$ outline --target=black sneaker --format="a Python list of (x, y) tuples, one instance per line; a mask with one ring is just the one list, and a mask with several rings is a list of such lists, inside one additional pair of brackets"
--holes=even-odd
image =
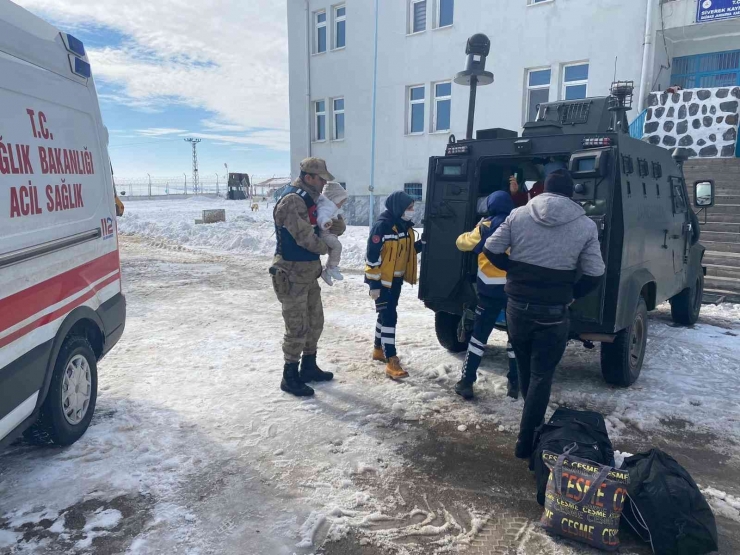
[(314, 390), (299, 379), (298, 374), (298, 363), (286, 363), (284, 369), (283, 378), (280, 386), (282, 391), (289, 393), (298, 397), (306, 397), (314, 395)]
[(316, 354), (311, 355), (303, 355), (300, 366), (299, 379), (305, 383), (313, 381), (321, 382), (326, 381), (331, 381), (333, 378), (333, 373), (324, 371), (319, 368), (316, 363)]
[(455, 384), (454, 391), (466, 400), (472, 400), (474, 397), (473, 383), (468, 381), (464, 379), (462, 379)]

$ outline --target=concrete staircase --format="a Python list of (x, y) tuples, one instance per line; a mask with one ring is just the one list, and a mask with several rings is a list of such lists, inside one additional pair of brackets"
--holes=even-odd
[(693, 159), (686, 162), (684, 170), (687, 185), (693, 206), (693, 182), (705, 179), (713, 179), (715, 183), (715, 205), (706, 211), (706, 224), (704, 211), (698, 215), (701, 228), (701, 242), (707, 249), (704, 260), (707, 270), (705, 282), (705, 292), (717, 296), (724, 296), (726, 301), (740, 302), (740, 158), (727, 158), (725, 159)]

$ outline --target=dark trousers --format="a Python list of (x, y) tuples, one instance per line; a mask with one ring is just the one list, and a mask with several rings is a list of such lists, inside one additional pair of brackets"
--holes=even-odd
[(396, 350), (395, 342), (397, 319), (398, 319), (397, 308), (401, 292), (403, 282), (403, 278), (393, 279), (392, 288), (382, 287), (380, 297), (375, 301), (376, 306), (377, 316), (375, 335), (375, 347), (383, 349), (386, 359), (397, 355)]
[(507, 307), (507, 323), (510, 340), (515, 352), (518, 364), (520, 389), (525, 401), (520, 427), (520, 438), (529, 441), (535, 430), (543, 421), (549, 401), (554, 372), (564, 353), (568, 338), (569, 326), (567, 306), (546, 306), (523, 303), (509, 299)]
[[(506, 307), (507, 301), (506, 297), (491, 297), (480, 295), (476, 311), (473, 333), (471, 337), (462, 370), (463, 379), (471, 383), (477, 381), (477, 370), (481, 362), (486, 344), (494, 328), (497, 319), (501, 311)], [(510, 383), (517, 384), (518, 378), (517, 365), (515, 355), (510, 343), (507, 343), (507, 350), (509, 369), (507, 376)]]

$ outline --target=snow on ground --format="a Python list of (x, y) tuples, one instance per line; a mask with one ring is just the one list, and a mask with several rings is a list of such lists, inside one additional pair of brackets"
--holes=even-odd
[[(101, 362), (97, 414), (87, 434), (71, 448), (42, 450), (19, 443), (0, 455), (0, 553), (160, 553), (289, 555), (314, 553), (325, 540), (341, 542), (361, 530), (363, 541), (384, 553), (443, 553), (468, 546), (497, 515), (475, 491), (531, 498), (531, 483), (509, 469), (527, 472), (510, 454), (523, 402), (507, 399), (505, 337), (495, 331), (481, 368), (477, 402), (465, 403), (450, 390), (459, 376), (462, 358), (444, 351), (436, 342), (432, 315), (416, 298), (416, 290), (406, 287), (400, 303), (398, 342), (401, 359), (412, 376), (402, 383), (391, 382), (369, 358), (375, 315), (360, 272), (349, 272), (345, 281), (330, 288), (322, 284), (326, 323), (319, 354), (320, 365), (336, 373), (334, 382), (318, 385), (316, 398), (300, 401), (278, 391), (283, 325), (266, 270), (274, 247), (270, 209), (251, 214), (248, 203), (206, 199), (129, 202), (118, 226), (122, 236), (124, 288), (128, 301), (127, 329), (118, 346)], [(738, 474), (740, 435), (740, 306), (704, 306), (702, 321), (691, 329), (672, 326), (663, 306), (650, 320), (650, 344), (640, 380), (631, 389), (611, 389), (600, 377), (598, 352), (571, 345), (556, 375), (551, 404), (598, 410), (605, 414), (616, 449), (637, 453), (650, 438), (669, 437), (664, 448), (690, 466), (719, 517), (740, 523)], [(493, 450), (451, 501), (434, 465), (443, 457), (445, 440), (461, 446), (485, 441), (506, 444), (506, 457)], [(545, 538), (530, 521), (517, 535), (521, 553), (574, 553), (568, 545)], [(361, 268), (368, 228), (357, 227), (345, 234), (346, 268)], [(227, 223), (194, 225), (202, 209), (226, 207)], [(427, 450), (414, 441), (440, 427), (446, 430), (444, 440)], [(503, 469), (493, 488), (479, 483), (492, 466)], [(452, 450), (453, 467), (468, 463)], [(681, 453), (691, 440), (696, 450)]]
[[(275, 250), (274, 227), (272, 217), (274, 202), (259, 202), (259, 211), (252, 211), (250, 201), (232, 201), (202, 197), (193, 197), (186, 200), (134, 201), (126, 203), (126, 215), (118, 220), (119, 232), (125, 235), (135, 234), (159, 240), (181, 244), (196, 248), (204, 248), (233, 253), (272, 256)], [(341, 239), (343, 245), (342, 268), (360, 269), (364, 267), (368, 228), (350, 226)], [(201, 218), (202, 209), (226, 209), (226, 222), (206, 225), (195, 225), (195, 220)]]

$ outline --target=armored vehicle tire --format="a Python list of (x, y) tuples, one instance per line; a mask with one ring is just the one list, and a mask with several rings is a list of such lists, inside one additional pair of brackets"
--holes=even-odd
[(689, 326), (695, 324), (699, 317), (703, 294), (704, 276), (700, 274), (692, 286), (685, 289), (677, 295), (670, 299), (672, 320), (679, 324)]
[(468, 346), (466, 342), (460, 342), (458, 338), (458, 328), (460, 323), (461, 317), (456, 315), (439, 311), (435, 313), (435, 329), (437, 338), (440, 344), (448, 350), (455, 353), (465, 351)]
[(614, 342), (610, 344), (605, 342), (601, 344), (601, 363), (602, 375), (607, 383), (622, 387), (628, 387), (636, 381), (640, 374), (646, 348), (648, 329), (647, 306), (644, 299), (640, 297), (632, 324), (627, 328), (619, 332)]

